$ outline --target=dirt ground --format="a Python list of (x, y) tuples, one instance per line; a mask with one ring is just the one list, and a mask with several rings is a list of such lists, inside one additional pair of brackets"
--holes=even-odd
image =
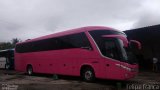
[(123, 81), (105, 80), (101, 80), (97, 79), (94, 83), (88, 83), (81, 80), (81, 78), (77, 77), (62, 76), (58, 76), (58, 78), (56, 81), (54, 76), (53, 78), (53, 75), (51, 75), (37, 74), (33, 76), (29, 76), (24, 73), (18, 72), (11, 70), (2, 70), (1, 68), (0, 73), (0, 90), (148, 90), (160, 90), (160, 73), (147, 72), (143, 72), (139, 73), (139, 75), (133, 79), (127, 81)]

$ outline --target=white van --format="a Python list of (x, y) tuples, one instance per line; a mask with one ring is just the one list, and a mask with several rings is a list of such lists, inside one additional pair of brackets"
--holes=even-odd
[(6, 58), (4, 57), (0, 57), (0, 68), (5, 69), (6, 62)]

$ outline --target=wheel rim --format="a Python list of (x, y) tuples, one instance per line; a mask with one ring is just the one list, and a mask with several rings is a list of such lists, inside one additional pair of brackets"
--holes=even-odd
[(32, 68), (30, 66), (28, 69), (28, 74), (31, 75), (32, 73)]
[(6, 69), (9, 69), (9, 65), (6, 65)]
[(92, 78), (92, 74), (93, 75), (91, 71), (86, 71), (85, 74), (85, 78), (86, 80), (90, 80)]

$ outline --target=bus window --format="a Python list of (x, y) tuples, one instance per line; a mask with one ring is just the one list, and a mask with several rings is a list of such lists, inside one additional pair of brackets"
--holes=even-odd
[(16, 52), (20, 53), (33, 52), (45, 51), (54, 50), (68, 49), (77, 48), (85, 47), (89, 47), (91, 48), (90, 42), (89, 41), (86, 35), (84, 34), (86, 33), (76, 33), (78, 34), (74, 34), (62, 36), (54, 38), (45, 39), (32, 42), (22, 43), (24, 44), (18, 44), (16, 47)]
[(69, 48), (67, 49), (72, 48), (76, 48), (87, 47), (91, 47), (90, 43), (88, 39), (85, 34), (86, 33), (80, 33), (76, 34), (68, 35), (61, 37), (58, 38), (61, 44), (61, 48), (64, 49), (66, 49)]
[(105, 40), (104, 45), (104, 49), (102, 53), (103, 55), (114, 59), (119, 60), (120, 58), (119, 59), (120, 56), (119, 55), (117, 46), (115, 40)]

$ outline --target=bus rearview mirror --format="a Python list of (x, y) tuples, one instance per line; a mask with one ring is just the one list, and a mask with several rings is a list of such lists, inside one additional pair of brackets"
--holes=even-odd
[(130, 40), (129, 43), (131, 47), (132, 48), (136, 48), (140, 50), (141, 48), (141, 43), (139, 41), (135, 40)]

